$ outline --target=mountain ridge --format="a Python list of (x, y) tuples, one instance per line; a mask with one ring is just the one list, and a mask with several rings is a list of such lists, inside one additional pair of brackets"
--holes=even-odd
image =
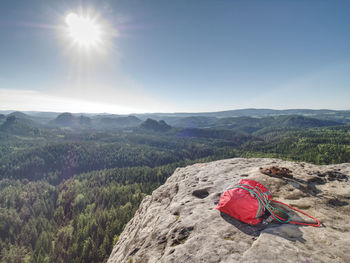
[[(40, 112), (26, 111), (22, 112), (16, 111), (0, 111), (9, 115), (16, 115), (19, 119), (26, 120), (28, 124), (36, 126), (46, 126), (50, 127), (55, 126), (63, 126), (57, 120), (67, 113), (76, 120), (66, 123), (68, 127), (80, 128), (109, 129), (117, 129), (135, 127), (139, 125), (143, 121), (149, 119), (153, 119), (157, 121), (162, 120), (173, 127), (192, 128), (206, 128), (215, 126), (216, 122), (220, 123), (224, 118), (243, 118), (247, 117), (254, 118), (275, 118), (279, 116), (291, 116), (295, 115), (302, 116), (306, 118), (312, 118), (327, 122), (332, 122), (341, 124), (341, 125), (350, 123), (350, 110), (333, 110), (323, 109), (319, 110), (307, 109), (289, 109), (285, 110), (265, 109), (257, 109), (252, 108), (248, 109), (242, 109), (213, 112), (197, 112), (161, 113), (123, 114), (110, 114), (106, 113), (102, 114), (82, 113), (74, 113)], [(81, 124), (77, 118), (84, 118)]]

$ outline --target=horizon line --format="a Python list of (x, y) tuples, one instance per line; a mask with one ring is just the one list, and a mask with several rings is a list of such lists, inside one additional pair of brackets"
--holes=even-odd
[(15, 113), (13, 112), (32, 113), (56, 113), (60, 114), (65, 113), (77, 114), (102, 115), (136, 115), (159, 114), (204, 114), (221, 113), (233, 111), (254, 110), (266, 110), (281, 111), (300, 110), (323, 111), (336, 111), (343, 112), (350, 111), (350, 109), (345, 109), (339, 110), (341, 109), (319, 108), (316, 109), (312, 108), (288, 108), (284, 109), (264, 108), (236, 108), (238, 109), (233, 109), (214, 111), (200, 111), (196, 112), (186, 111), (161, 112), (147, 112), (137, 113), (133, 112), (129, 113), (121, 113), (99, 112), (91, 112), (57, 111), (51, 111), (29, 110), (12, 110), (14, 109), (5, 110), (1, 109), (0, 112), (8, 112), (8, 114)]

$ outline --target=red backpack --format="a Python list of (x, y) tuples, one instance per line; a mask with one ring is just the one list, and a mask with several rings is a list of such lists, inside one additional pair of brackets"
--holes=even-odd
[[(300, 225), (317, 227), (321, 224), (318, 219), (296, 208), (276, 200), (271, 199), (271, 195), (268, 189), (263, 185), (257, 181), (246, 179), (242, 179), (238, 184), (226, 190), (220, 198), (219, 204), (217, 205), (216, 209), (250, 225), (255, 225), (261, 222), (262, 220), (261, 216), (265, 213), (266, 208), (270, 214), (269, 218), (280, 222), (281, 223), (290, 223)], [(270, 203), (274, 202), (285, 206), (310, 218), (315, 220), (315, 223), (292, 221), (287, 212), (277, 207), (273, 207)], [(279, 211), (286, 216), (286, 219), (274, 213), (277, 209)]]
[[(271, 199), (271, 194), (265, 186), (260, 183), (253, 180), (245, 179), (241, 179), (239, 184), (232, 187), (225, 191), (221, 197), (219, 203), (216, 208), (220, 211), (229, 215), (241, 221), (252, 225), (256, 225), (262, 221), (261, 216), (265, 213), (265, 208), (263, 204), (259, 201), (256, 195), (263, 197), (267, 201)], [(256, 194), (252, 194), (252, 191), (256, 193)]]

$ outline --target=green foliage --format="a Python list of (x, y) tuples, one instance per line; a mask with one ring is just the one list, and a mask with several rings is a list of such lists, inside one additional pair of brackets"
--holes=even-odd
[[(37, 128), (37, 133), (26, 124), (20, 123), (14, 116), (4, 122), (0, 137), (0, 262), (105, 262), (127, 223), (134, 214), (145, 195), (150, 194), (168, 178), (178, 166), (183, 166), (197, 162), (205, 162), (238, 156), (249, 157), (274, 157), (323, 164), (350, 162), (350, 126), (337, 126), (305, 129), (305, 127), (323, 126), (324, 122), (319, 122), (309, 118), (290, 116), (261, 118), (231, 118), (219, 120), (217, 127), (196, 129), (164, 128), (163, 132), (140, 129), (113, 132), (90, 130), (76, 130), (72, 127), (63, 129)], [(136, 124), (140, 120), (129, 117), (117, 121)], [(147, 121), (152, 125), (166, 127), (163, 122)], [(268, 126), (268, 121), (281, 124), (276, 126)], [(82, 118), (74, 117), (73, 121), (87, 121)]]
[(259, 141), (250, 141), (243, 145), (240, 150), (241, 156), (250, 157), (273, 157), (291, 160), (303, 161), (318, 164), (333, 164), (337, 163), (350, 162), (350, 125), (346, 126), (319, 128), (304, 130), (294, 130), (279, 129), (266, 131), (260, 135), (265, 140)]
[(0, 239), (3, 249), (0, 259), (6, 262), (17, 262), (15, 256), (13, 261), (5, 261), (16, 253), (23, 256), (21, 260), (26, 256), (30, 258), (29, 262), (103, 262), (111, 251), (113, 245), (117, 240), (124, 227), (133, 215), (138, 207), (144, 196), (163, 183), (175, 168), (174, 164), (155, 168), (144, 167), (126, 168), (119, 168), (96, 171), (75, 176), (57, 186), (53, 186), (43, 181), (36, 181), (32, 182), (6, 179), (0, 181)]

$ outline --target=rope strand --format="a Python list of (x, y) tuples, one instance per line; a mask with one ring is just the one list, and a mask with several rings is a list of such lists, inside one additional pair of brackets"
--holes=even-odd
[[(289, 205), (279, 201), (271, 199), (270, 201), (278, 203), (286, 206), (290, 208), (295, 211), (299, 212), (310, 218), (314, 219), (317, 223), (308, 223), (304, 222), (292, 221), (290, 215), (284, 211), (276, 207), (273, 207), (265, 197), (260, 193), (259, 189), (256, 188), (250, 185), (244, 184), (240, 184), (242, 185), (236, 185), (231, 188), (238, 188), (246, 190), (250, 193), (256, 196), (258, 200), (270, 213), (273, 218), (278, 221), (282, 223), (290, 223), (300, 225), (311, 226), (316, 227), (320, 226), (320, 222), (317, 218), (313, 217), (302, 211)], [(287, 220), (277, 215), (272, 211), (277, 210), (283, 213), (287, 216)], [(251, 187), (251, 189), (247, 188), (245, 187)]]
[(270, 201), (278, 203), (286, 206), (298, 212), (303, 214), (308, 217), (316, 221), (316, 223), (310, 223), (294, 221), (291, 221), (289, 222), (295, 224), (300, 225), (311, 226), (315, 227), (319, 227), (321, 224), (319, 220), (317, 218), (310, 215), (306, 213), (305, 212), (298, 209), (289, 205), (279, 201), (271, 199)]

